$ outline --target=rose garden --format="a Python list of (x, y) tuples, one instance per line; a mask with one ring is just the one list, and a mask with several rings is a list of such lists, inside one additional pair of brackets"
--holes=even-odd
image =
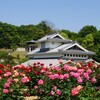
[(43, 63), (37, 62), (39, 63), (33, 63), (33, 65), (29, 66), (18, 65), (16, 66), (11, 66), (9, 65), (5, 66), (1, 64), (0, 65), (0, 100), (24, 100), (25, 98), (26, 97), (37, 96), (37, 99), (42, 100), (100, 100), (100, 66), (95, 64), (95, 62), (82, 63), (80, 62), (69, 61), (63, 64), (62, 61), (59, 61), (59, 66), (51, 67), (52, 66), (52, 62), (50, 63), (48, 67), (46, 67)]

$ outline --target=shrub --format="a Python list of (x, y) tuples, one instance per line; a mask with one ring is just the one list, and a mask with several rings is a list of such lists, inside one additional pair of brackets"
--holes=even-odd
[(33, 63), (33, 65), (32, 66), (28, 66), (18, 65), (13, 67), (9, 65), (5, 66), (4, 65), (0, 65), (0, 100), (5, 100), (5, 98), (7, 98), (6, 100), (14, 100), (12, 99), (17, 98), (20, 100), (25, 96), (37, 96), (42, 100), (94, 100), (99, 100), (100, 96), (100, 66), (97, 66), (94, 62), (90, 62), (85, 64), (81, 63), (76, 63), (72, 61), (68, 61), (68, 62), (64, 64), (60, 61), (60, 65), (59, 66), (51, 67), (51, 63), (48, 67), (44, 67), (44, 64), (39, 62), (37, 63)]

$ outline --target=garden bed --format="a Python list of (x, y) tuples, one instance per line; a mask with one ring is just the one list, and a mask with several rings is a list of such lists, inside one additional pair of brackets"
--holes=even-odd
[[(100, 66), (95, 64), (95, 62), (81, 63), (82, 62), (75, 63), (77, 62), (70, 61), (64, 64), (60, 61), (60, 65), (58, 66), (54, 66), (53, 68), (49, 66), (49, 68), (44, 66), (44, 64), (39, 62), (35, 63), (34, 62), (32, 66), (25, 66), (21, 65), (15, 66), (13, 67), (9, 65), (5, 66), (0, 64), (0, 100), (13, 100), (17, 98), (17, 97), (24, 97), (23, 99), (26, 100), (38, 100), (38, 96), (39, 96), (41, 100), (99, 100), (100, 98)], [(18, 100), (23, 100), (21, 99), (23, 98), (19, 98)]]

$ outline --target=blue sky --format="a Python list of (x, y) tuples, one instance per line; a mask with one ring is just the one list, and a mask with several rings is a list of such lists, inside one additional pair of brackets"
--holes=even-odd
[(56, 29), (67, 29), (71, 31), (78, 32), (83, 26), (88, 25), (93, 25), (97, 27), (97, 29), (100, 29), (100, 0), (0, 0), (0, 21), (15, 25), (21, 25), (34, 24), (34, 25), (39, 23), (40, 22), (44, 20), (46, 20), (52, 23)]

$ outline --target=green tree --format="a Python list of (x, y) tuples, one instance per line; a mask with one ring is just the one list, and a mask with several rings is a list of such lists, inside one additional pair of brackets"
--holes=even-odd
[(88, 24), (87, 26), (85, 26), (80, 30), (78, 34), (79, 34), (80, 37), (84, 37), (89, 34), (92, 33), (92, 34), (96, 32), (97, 32), (97, 28), (92, 25), (89, 26)]
[(93, 48), (92, 48), (95, 53), (96, 53), (93, 57), (93, 59), (99, 62), (100, 62), (100, 44), (96, 44), (98, 45), (94, 45)]
[(68, 39), (68, 35), (66, 33), (62, 32), (60, 32), (60, 35), (64, 37), (66, 39)]
[(49, 25), (47, 21), (42, 21), (37, 25), (38, 29), (42, 29), (44, 31), (44, 35), (51, 33), (52, 33), (52, 29), (50, 25)]
[(61, 34), (63, 31), (63, 35), (65, 33), (68, 37), (69, 39), (76, 40), (76, 39), (78, 36), (78, 34), (74, 32), (72, 32), (68, 30), (61, 30)]
[(83, 39), (82, 43), (82, 47), (83, 46), (88, 49), (91, 50), (91, 49), (94, 45), (94, 39), (92, 34), (90, 34), (86, 35), (87, 36)]
[(95, 45), (100, 44), (100, 30), (98, 31), (97, 32), (93, 34), (94, 39), (94, 43)]

